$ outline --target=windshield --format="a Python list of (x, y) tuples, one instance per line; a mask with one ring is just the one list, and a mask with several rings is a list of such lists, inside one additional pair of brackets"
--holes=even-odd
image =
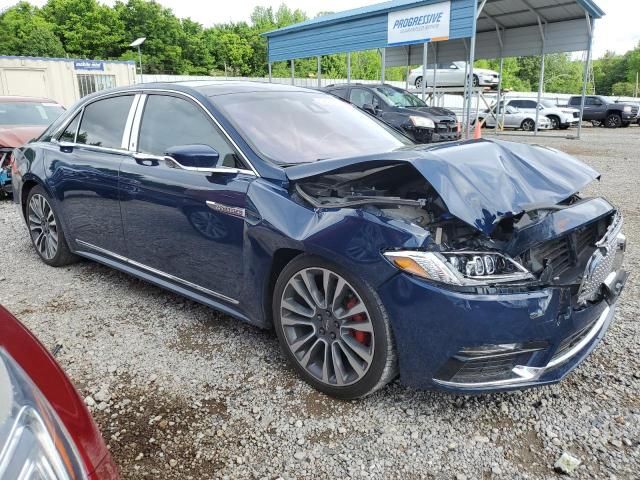
[(393, 150), (411, 144), (409, 140), (355, 107), (328, 94), (302, 91), (298, 92), (257, 92), (216, 96), (211, 99), (249, 144), (263, 156), (276, 163), (286, 165), (312, 162), (325, 159), (362, 155)]
[(48, 125), (60, 116), (65, 110), (59, 105), (54, 103), (26, 102), (0, 102), (0, 125)]
[(544, 99), (540, 101), (540, 103), (541, 105), (547, 108), (556, 108), (557, 106), (555, 102), (551, 100), (544, 100)]
[(375, 87), (374, 90), (381, 95), (384, 101), (389, 105), (397, 107), (427, 107), (426, 103), (416, 96), (398, 88), (384, 86), (382, 87)]

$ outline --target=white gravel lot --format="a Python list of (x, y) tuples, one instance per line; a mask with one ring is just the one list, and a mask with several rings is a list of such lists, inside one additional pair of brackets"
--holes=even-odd
[[(273, 333), (248, 326), (198, 304), (87, 260), (62, 270), (48, 267), (37, 258), (13, 203), (0, 201), (0, 240), (5, 254), (0, 262), (0, 302), (16, 314), (49, 348), (62, 345), (58, 358), (89, 403), (125, 479), (285, 478), (411, 478), (474, 479), (478, 478), (533, 479), (557, 477), (552, 465), (566, 451), (583, 462), (573, 474), (574, 478), (640, 478), (640, 325), (639, 280), (640, 252), (640, 127), (616, 130), (584, 128), (584, 141), (540, 137), (536, 142), (560, 148), (584, 160), (601, 172), (604, 178), (585, 193), (606, 196), (624, 211), (629, 245), (626, 264), (632, 274), (620, 302), (616, 319), (603, 342), (590, 358), (559, 385), (520, 392), (471, 397), (416, 391), (394, 384), (359, 402), (341, 402), (325, 397), (304, 384), (284, 362)], [(519, 136), (517, 141), (533, 141)]]

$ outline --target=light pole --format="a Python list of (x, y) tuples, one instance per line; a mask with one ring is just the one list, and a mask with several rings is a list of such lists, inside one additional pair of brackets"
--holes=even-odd
[(143, 83), (143, 68), (142, 63), (141, 48), (140, 50), (141, 45), (145, 42), (146, 38), (147, 37), (140, 37), (133, 42), (128, 46), (133, 47), (137, 47), (139, 57), (140, 75), (141, 83)]

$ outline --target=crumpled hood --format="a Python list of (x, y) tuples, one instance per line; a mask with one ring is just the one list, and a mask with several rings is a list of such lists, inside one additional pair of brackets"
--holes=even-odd
[(42, 126), (6, 126), (0, 128), (0, 147), (11, 148), (19, 147), (42, 134), (46, 128), (46, 124)]
[(555, 205), (571, 196), (599, 177), (599, 173), (575, 158), (551, 148), (496, 140), (477, 140), (442, 145), (409, 147), (386, 153), (359, 157), (327, 160), (287, 168), (286, 173), (291, 182), (338, 170), (354, 172), (396, 163), (409, 163), (428, 181), (441, 197), (451, 214), (489, 236), (501, 219), (517, 215), (541, 205)]

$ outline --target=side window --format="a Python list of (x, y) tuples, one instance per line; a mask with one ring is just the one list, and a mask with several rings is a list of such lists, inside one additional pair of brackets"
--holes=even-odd
[(63, 142), (67, 142), (74, 143), (75, 141), (76, 134), (81, 115), (80, 111), (68, 125), (64, 132), (59, 136), (59, 141)]
[(343, 88), (338, 88), (340, 89), (333, 89), (328, 92), (344, 100), (347, 100), (347, 89)]
[(536, 109), (537, 102), (535, 101), (528, 100), (524, 101), (521, 101), (522, 107), (523, 108), (532, 109)]
[(126, 95), (99, 100), (90, 104), (85, 107), (76, 139), (76, 143), (84, 144), (109, 148), (121, 148), (122, 139), (128, 114), (132, 103), (133, 95)]
[(512, 107), (519, 108), (520, 108), (521, 104), (522, 103), (518, 100), (510, 100), (507, 105)]
[(142, 117), (139, 135), (138, 146), (139, 151), (156, 155), (164, 155), (169, 147), (199, 144), (208, 145), (215, 149), (220, 155), (218, 166), (245, 168), (241, 163), (232, 147), (213, 124), (208, 116), (201, 108), (184, 99), (172, 96), (162, 95), (150, 95), (147, 99)]
[(355, 105), (361, 108), (366, 104), (374, 105), (374, 97), (372, 93), (366, 90), (358, 88), (351, 89), (350, 98), (350, 102)]

